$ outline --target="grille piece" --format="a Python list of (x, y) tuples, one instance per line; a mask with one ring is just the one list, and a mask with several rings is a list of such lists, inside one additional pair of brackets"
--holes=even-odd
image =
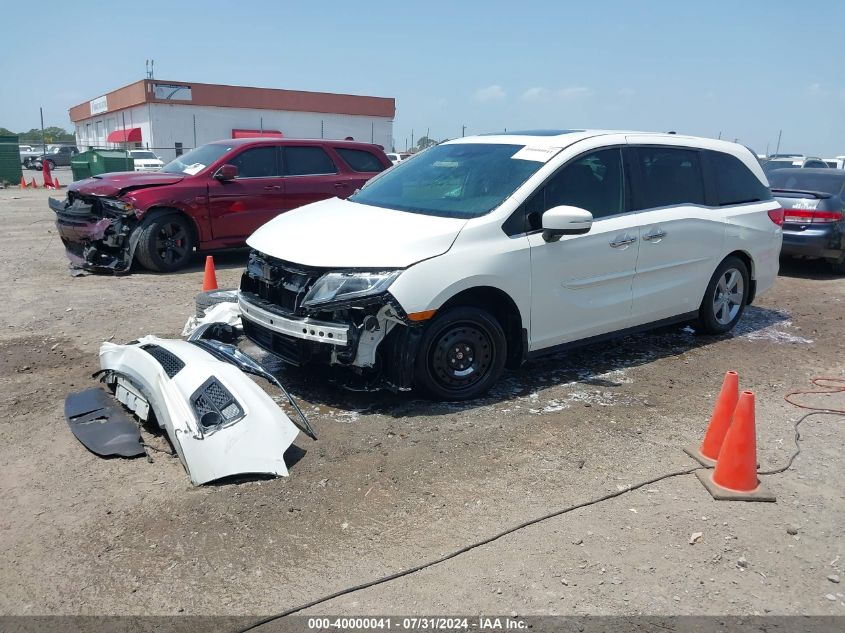
[(229, 391), (212, 376), (202, 385), (197, 390), (191, 397), (191, 401), (201, 425), (205, 429), (209, 429), (236, 421), (244, 416), (242, 408)]
[(145, 345), (141, 348), (152, 356), (163, 368), (168, 377), (172, 379), (175, 375), (185, 367), (185, 363), (171, 352), (157, 345)]

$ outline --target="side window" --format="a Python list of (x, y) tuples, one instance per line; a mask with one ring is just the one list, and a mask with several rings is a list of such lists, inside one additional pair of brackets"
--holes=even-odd
[(732, 155), (720, 152), (710, 151), (708, 156), (716, 183), (718, 202), (720, 206), (767, 200), (771, 199), (771, 194), (769, 190), (739, 159)]
[(353, 170), (357, 172), (380, 172), (384, 170), (385, 166), (381, 164), (377, 157), (368, 151), (348, 148), (335, 148), (335, 150), (348, 165)]
[(321, 147), (313, 146), (294, 147), (288, 146), (284, 148), (285, 164), (285, 176), (333, 174), (337, 173), (337, 169), (329, 156)]
[(621, 149), (615, 148), (598, 151), (578, 158), (562, 167), (526, 204), (527, 227), (529, 231), (541, 229), (541, 214), (551, 208), (563, 205), (575, 206), (591, 212), (596, 219), (625, 212), (624, 179)]
[(654, 147), (641, 147), (636, 149), (635, 153), (642, 178), (641, 188), (635, 197), (635, 209), (644, 209), (683, 204), (705, 204), (704, 186), (700, 162), (700, 155), (698, 151), (689, 149)]
[(264, 146), (246, 150), (227, 161), (238, 168), (238, 178), (258, 178), (275, 177), (279, 176), (279, 170), (277, 166), (277, 148), (274, 146)]
[(807, 160), (804, 165), (805, 168), (826, 168), (828, 165), (822, 161), (814, 160)]

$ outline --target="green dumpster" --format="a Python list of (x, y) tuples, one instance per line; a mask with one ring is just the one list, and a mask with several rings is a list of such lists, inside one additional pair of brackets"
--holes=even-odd
[(4, 184), (9, 185), (19, 185), (22, 175), (22, 171), (18, 140), (18, 136), (1, 135), (0, 138), (0, 185)]
[(70, 160), (74, 181), (105, 173), (128, 171), (134, 171), (134, 161), (126, 150), (111, 150), (93, 149), (81, 153)]
[(83, 180), (92, 176), (88, 162), (90, 151), (86, 151), (76, 155), (71, 158), (70, 163), (72, 175), (74, 181)]

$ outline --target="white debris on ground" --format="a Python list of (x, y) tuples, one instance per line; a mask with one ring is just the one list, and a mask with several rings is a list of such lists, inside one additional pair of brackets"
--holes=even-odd
[(199, 326), (209, 323), (221, 322), (236, 327), (241, 327), (241, 318), (238, 303), (234, 302), (223, 302), (215, 305), (207, 309), (202, 318), (198, 318), (194, 315), (188, 318), (182, 332), (183, 337), (190, 336)]
[(751, 340), (762, 340), (777, 343), (786, 344), (790, 343), (805, 344), (812, 344), (814, 341), (792, 333), (785, 330), (793, 328), (792, 321), (783, 321), (773, 325), (758, 330), (754, 330), (740, 334), (740, 337)]

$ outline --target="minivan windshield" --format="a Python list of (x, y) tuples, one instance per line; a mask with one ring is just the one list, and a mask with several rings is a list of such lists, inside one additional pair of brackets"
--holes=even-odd
[(521, 151), (526, 148), (522, 145), (475, 143), (458, 143), (434, 146), (406, 161), (400, 162), (371, 181), (349, 199), (362, 204), (434, 216), (467, 219), (482, 216), (497, 207), (547, 161), (550, 153)]
[(220, 143), (213, 143), (201, 146), (183, 155), (177, 157), (162, 168), (160, 171), (166, 173), (194, 175), (208, 166), (232, 149), (232, 146)]

